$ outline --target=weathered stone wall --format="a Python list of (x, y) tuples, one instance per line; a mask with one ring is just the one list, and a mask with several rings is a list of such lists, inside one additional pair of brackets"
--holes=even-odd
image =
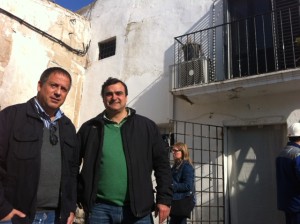
[(0, 99), (0, 110), (12, 104), (24, 102), (36, 94), (38, 80), (41, 74), (47, 67), (60, 66), (64, 68), (70, 72), (73, 79), (73, 85), (66, 101), (62, 108), (63, 110), (77, 126), (78, 122), (78, 113), (81, 102), (82, 86), (87, 60), (86, 52), (90, 42), (90, 23), (86, 19), (51, 2), (46, 0), (1, 0), (0, 3)]

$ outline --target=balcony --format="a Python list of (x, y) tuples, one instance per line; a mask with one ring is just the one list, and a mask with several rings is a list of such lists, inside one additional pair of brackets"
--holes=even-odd
[(299, 90), (300, 80), (300, 24), (299, 7), (294, 7), (290, 8), (284, 8), (264, 14), (252, 16), (244, 19), (223, 24), (206, 29), (176, 37), (175, 36), (174, 52), (175, 56), (174, 69), (172, 76), (172, 94), (187, 97), (191, 103), (205, 100), (208, 93), (215, 98), (221, 100), (227, 98), (231, 99), (237, 96), (242, 92), (244, 96), (253, 96), (258, 95), (262, 92), (267, 93), (277, 93), (287, 91)]

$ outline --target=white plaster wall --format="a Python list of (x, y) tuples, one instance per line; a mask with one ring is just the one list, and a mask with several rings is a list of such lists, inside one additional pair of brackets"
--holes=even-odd
[(274, 94), (262, 95), (255, 97), (247, 97), (234, 99), (223, 101), (215, 101), (212, 103), (207, 103), (199, 105), (195, 104), (192, 105), (186, 101), (176, 98), (174, 104), (174, 108), (175, 112), (174, 119), (192, 122), (223, 126), (247, 126), (256, 125), (279, 124), (287, 123), (287, 127), (291, 124), (300, 120), (299, 97), (299, 91), (293, 91), (291, 92), (287, 92)]
[[(129, 92), (128, 101), (128, 105), (136, 109), (138, 113), (146, 116), (161, 124), (166, 123), (172, 118), (173, 109), (169, 80), (171, 75), (170, 66), (174, 63), (173, 46), (175, 37), (191, 31), (202, 17), (209, 15), (212, 4), (212, 0), (204, 0), (200, 1), (196, 0), (153, 0), (149, 1), (133, 0), (102, 0), (96, 2), (93, 6), (91, 13), (92, 40), (89, 55), (90, 63), (86, 73), (86, 77), (83, 90), (83, 100), (80, 112), (80, 124), (96, 115), (104, 109), (100, 95), (101, 86), (106, 79), (110, 76), (116, 77), (124, 81), (128, 86)], [(99, 61), (98, 56), (99, 52), (98, 43), (116, 35), (116, 55)], [(202, 26), (210, 26), (208, 19), (206, 24), (202, 24)]]
[[(81, 16), (74, 13), (46, 0), (0, 0), (0, 7), (1, 8), (0, 15), (0, 41), (1, 45), (0, 58), (0, 105), (1, 109), (13, 104), (25, 102), (30, 98), (36, 95), (37, 89), (37, 83), (41, 74), (46, 68), (56, 66), (61, 66), (71, 73), (73, 80), (73, 86), (65, 103), (62, 108), (76, 125), (78, 118), (78, 112), (81, 100), (82, 80), (85, 71), (86, 61), (86, 55), (77, 55), (67, 49), (39, 32), (41, 31), (58, 40), (63, 42), (73, 49), (82, 50), (90, 43), (90, 23)], [(19, 19), (23, 20), (24, 23), (17, 20)], [(29, 27), (24, 24), (28, 23)]]
[(47, 32), (54, 37), (68, 44), (72, 47), (76, 49), (83, 49), (84, 46), (87, 46), (90, 40), (90, 30), (85, 30), (90, 26), (88, 21), (87, 21), (81, 16), (61, 7), (58, 5), (46, 0), (24, 0), (20, 1), (16, 0), (0, 0), (0, 7), (5, 10), (29, 23), (35, 27), (42, 30)]

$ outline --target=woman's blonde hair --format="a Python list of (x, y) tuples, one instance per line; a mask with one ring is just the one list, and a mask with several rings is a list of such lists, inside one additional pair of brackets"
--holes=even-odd
[(192, 161), (189, 156), (189, 153), (187, 144), (180, 142), (178, 142), (174, 144), (173, 147), (175, 147), (182, 152), (182, 158), (180, 159), (188, 161), (192, 166)]

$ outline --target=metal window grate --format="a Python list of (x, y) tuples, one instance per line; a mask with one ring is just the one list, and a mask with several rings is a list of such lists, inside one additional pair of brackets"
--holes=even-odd
[[(183, 142), (187, 144), (189, 148), (189, 153), (194, 165), (195, 171), (196, 205), (191, 217), (188, 221), (189, 223), (212, 224), (225, 224), (225, 203), (224, 180), (224, 158), (223, 135), (223, 127), (217, 126), (193, 123), (181, 121), (173, 121), (170, 122), (170, 129), (174, 139), (174, 142)], [(170, 157), (171, 161), (174, 158)]]
[(99, 49), (99, 60), (115, 55), (116, 47), (116, 39), (114, 36), (114, 38), (98, 43)]

